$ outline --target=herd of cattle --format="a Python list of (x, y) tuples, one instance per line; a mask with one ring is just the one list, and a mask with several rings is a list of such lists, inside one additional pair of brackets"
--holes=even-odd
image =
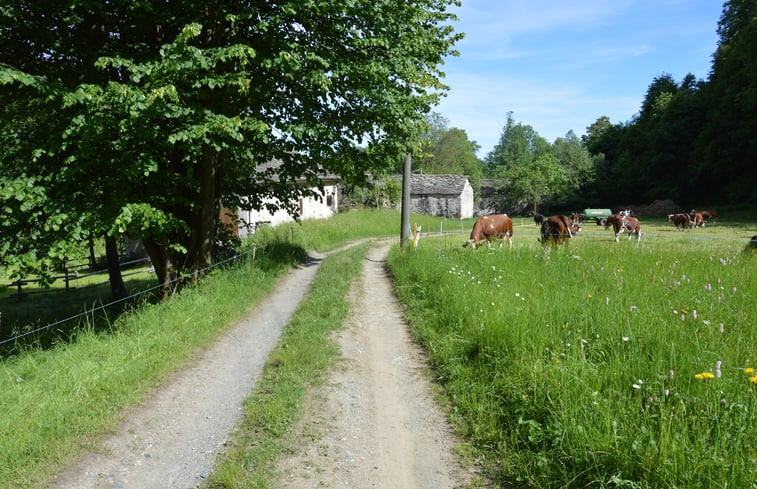
[[(513, 227), (512, 219), (506, 214), (495, 214), (480, 217), (476, 220), (469, 238), (464, 245), (476, 248), (485, 243), (489, 246), (495, 240), (501, 240), (500, 245), (506, 240), (512, 249)], [(581, 230), (581, 220), (579, 214), (574, 214), (570, 217), (563, 215), (557, 215), (546, 217), (537, 213), (534, 217), (535, 224), (540, 227), (540, 235), (539, 240), (543, 245), (552, 244), (567, 244), (571, 238)], [(627, 233), (630, 239), (635, 236), (638, 244), (642, 236), (641, 226), (637, 218), (633, 217), (631, 211), (626, 210), (610, 215), (604, 222), (605, 231), (612, 227), (616, 243), (621, 234)], [(668, 214), (668, 220), (674, 224), (675, 228), (683, 230), (695, 227), (703, 227), (706, 222), (717, 222), (718, 216), (715, 210), (701, 211), (692, 210), (691, 213)]]

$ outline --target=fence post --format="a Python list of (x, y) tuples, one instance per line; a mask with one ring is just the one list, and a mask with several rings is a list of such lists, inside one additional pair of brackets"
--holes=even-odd
[(251, 275), (255, 274), (254, 273), (255, 262), (256, 250), (256, 243), (254, 242), (251, 244), (253, 245), (251, 257)]

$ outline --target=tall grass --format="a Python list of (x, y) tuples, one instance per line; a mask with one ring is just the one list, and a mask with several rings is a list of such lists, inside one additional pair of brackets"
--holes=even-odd
[[(736, 240), (692, 239), (693, 234), (670, 234), (670, 238), (646, 239), (637, 247), (633, 241), (614, 242), (606, 236), (575, 238), (568, 248), (544, 249), (533, 239), (519, 241), (512, 251), (462, 249), (456, 240), (430, 240), (412, 252), (393, 251), (389, 258), (401, 299), (410, 309), (413, 332), (428, 349), (429, 356), (478, 452), (488, 460), (499, 483), (529, 487), (736, 488), (757, 487), (757, 378), (749, 369), (757, 367), (757, 256), (742, 253), (744, 243)], [(668, 232), (662, 227), (651, 234)]]

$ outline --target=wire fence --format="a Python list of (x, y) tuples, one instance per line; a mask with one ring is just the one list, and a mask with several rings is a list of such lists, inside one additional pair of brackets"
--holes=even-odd
[[(69, 290), (71, 283), (77, 280), (108, 273), (107, 269), (93, 271), (85, 273), (80, 273), (77, 269), (84, 265), (73, 265), (64, 267), (64, 271), (62, 275), (55, 275), (51, 277), (54, 282), (58, 280), (63, 280), (65, 284), (65, 288), (61, 289), (54, 289), (50, 288), (42, 290), (37, 290), (29, 292), (23, 292), (23, 286), (35, 283), (40, 282), (39, 278), (19, 279), (4, 285), (7, 287), (13, 287), (17, 289), (16, 293), (3, 297), (3, 299), (10, 299), (14, 298), (18, 299), (29, 294), (55, 292)], [(119, 267), (125, 267), (136, 263), (149, 262), (149, 258), (142, 258), (119, 263)], [(122, 276), (129, 276), (138, 273), (144, 273), (144, 270), (122, 273)], [(109, 283), (109, 281), (104, 281), (99, 283), (86, 285), (89, 286), (97, 286)]]
[[(17, 341), (25, 337), (45, 331), (70, 321), (76, 320), (81, 318), (106, 309), (120, 303), (131, 300), (161, 288), (167, 285), (172, 285), (180, 281), (185, 279), (185, 277), (179, 277), (165, 284), (159, 284), (127, 296), (107, 303), (68, 317), (47, 324), (32, 330), (4, 339), (0, 339), (0, 346)], [(208, 271), (225, 264), (239, 259), (250, 253), (250, 251), (245, 251), (196, 271), (195, 275), (203, 274)], [(0, 321), (2, 321), (2, 316), (0, 312)]]

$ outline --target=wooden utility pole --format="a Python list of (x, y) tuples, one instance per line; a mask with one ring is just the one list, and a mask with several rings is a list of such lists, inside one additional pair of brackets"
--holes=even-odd
[(403, 246), (410, 241), (409, 240), (411, 234), (410, 221), (411, 171), (411, 157), (409, 153), (405, 156), (402, 184), (401, 223), (401, 245)]

